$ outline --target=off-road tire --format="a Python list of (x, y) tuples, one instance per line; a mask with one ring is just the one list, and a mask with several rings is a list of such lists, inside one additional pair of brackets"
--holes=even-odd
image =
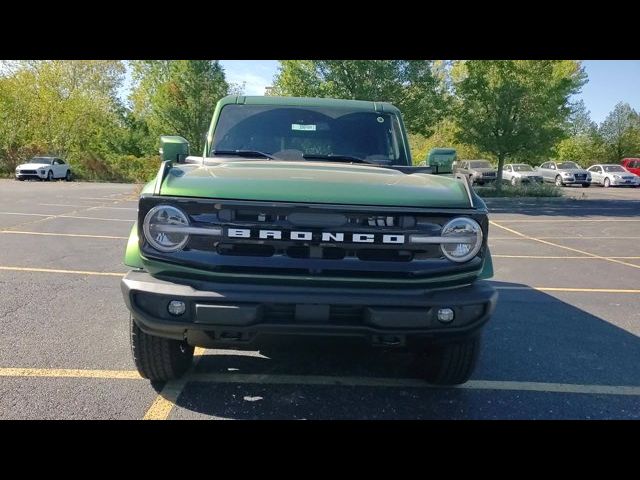
[(167, 381), (181, 377), (191, 366), (195, 348), (182, 341), (159, 337), (147, 334), (138, 327), (133, 319), (130, 319), (130, 341), (133, 358), (138, 371), (141, 376), (152, 381)]
[(475, 369), (479, 357), (480, 345), (481, 347), (480, 334), (463, 341), (433, 347), (428, 351), (424, 357), (423, 362), (427, 362), (423, 365), (423, 376), (429, 382), (436, 385), (456, 385), (465, 383), (470, 377)]

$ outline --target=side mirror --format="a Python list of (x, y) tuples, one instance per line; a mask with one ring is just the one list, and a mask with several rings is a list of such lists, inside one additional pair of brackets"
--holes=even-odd
[(189, 156), (189, 144), (187, 140), (180, 136), (161, 136), (160, 139), (161, 142), (160, 155), (163, 162), (168, 160), (183, 164), (187, 156)]

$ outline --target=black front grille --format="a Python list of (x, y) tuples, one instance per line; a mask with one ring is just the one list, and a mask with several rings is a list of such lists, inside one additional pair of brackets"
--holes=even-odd
[[(485, 212), (476, 213), (472, 210), (423, 209), (352, 206), (331, 206), (232, 201), (142, 196), (139, 210), (139, 229), (148, 210), (160, 202), (174, 204), (187, 213), (192, 227), (222, 230), (223, 236), (214, 236), (191, 234), (188, 244), (178, 252), (162, 253), (150, 248), (140, 230), (142, 254), (146, 257), (170, 264), (182, 265), (214, 273), (239, 275), (237, 282), (246, 277), (274, 276), (322, 280), (323, 278), (368, 279), (379, 284), (392, 285), (379, 280), (418, 280), (457, 272), (463, 274), (475, 271), (482, 265), (483, 250), (475, 259), (459, 265), (444, 258), (439, 245), (412, 243), (408, 239), (413, 235), (439, 236), (442, 226), (455, 216), (467, 215), (479, 222), (486, 236), (488, 222)], [(277, 231), (283, 234), (279, 237), (260, 237), (260, 231)], [(354, 235), (373, 235), (374, 242), (356, 241)], [(328, 233), (333, 235), (337, 232), (343, 234), (343, 239), (322, 236)], [(250, 232), (248, 236), (232, 234), (229, 230)], [(302, 238), (292, 236), (293, 231), (309, 233)], [(403, 241), (392, 239), (404, 235)]]
[(586, 179), (586, 175), (584, 174), (576, 174), (575, 177), (577, 180), (582, 180)]
[(20, 173), (23, 174), (37, 174), (37, 171), (35, 170), (20, 170)]

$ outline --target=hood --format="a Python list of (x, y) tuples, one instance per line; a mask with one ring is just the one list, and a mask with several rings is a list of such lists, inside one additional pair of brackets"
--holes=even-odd
[(520, 172), (514, 172), (514, 176), (515, 175), (522, 177), (540, 177), (541, 175), (541, 173), (536, 171), (522, 171)]
[(578, 174), (591, 173), (589, 172), (588, 172), (584, 169), (558, 169), (557, 171), (564, 173)]
[(21, 164), (16, 167), (16, 168), (23, 169), (37, 170), (37, 169), (49, 167), (51, 166), (50, 164), (40, 163), (24, 163), (26, 164)]
[(470, 168), (470, 170), (480, 172), (497, 172), (497, 169), (492, 167), (486, 168), (482, 167), (484, 168)]
[(161, 195), (267, 201), (363, 205), (462, 208), (470, 208), (470, 201), (465, 187), (461, 181), (429, 174), (405, 174), (395, 170), (373, 166), (304, 161), (244, 160), (240, 161), (222, 161), (213, 165), (186, 165), (174, 166), (168, 173), (161, 190)]

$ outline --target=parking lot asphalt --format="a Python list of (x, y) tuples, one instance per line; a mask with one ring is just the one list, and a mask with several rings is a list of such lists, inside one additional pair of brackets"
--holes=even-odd
[(129, 351), (128, 316), (118, 283), (127, 269), (122, 263), (125, 242), (136, 216), (136, 189), (135, 185), (73, 182), (0, 182), (0, 419), (446, 419), (640, 419), (640, 251), (640, 189), (566, 188), (562, 199), (488, 199), (491, 223), (489, 239), (496, 276), (490, 281), (500, 290), (497, 310), (485, 329), (480, 363), (470, 382), (458, 388), (434, 388), (421, 381), (416, 371), (414, 358), (406, 354), (375, 350), (351, 343), (306, 342), (263, 351), (202, 350), (186, 380), (155, 386), (137, 376)]

